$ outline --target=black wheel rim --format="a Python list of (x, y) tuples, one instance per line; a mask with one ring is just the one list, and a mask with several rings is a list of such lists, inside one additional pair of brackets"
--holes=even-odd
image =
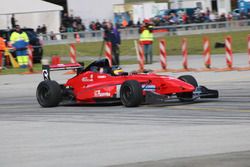
[(43, 102), (47, 100), (49, 96), (49, 89), (46, 87), (42, 87), (39, 92), (39, 95), (38, 95), (41, 102)]
[(130, 87), (129, 86), (125, 86), (124, 89), (123, 95), (123, 99), (127, 102), (129, 101), (132, 95), (132, 91)]

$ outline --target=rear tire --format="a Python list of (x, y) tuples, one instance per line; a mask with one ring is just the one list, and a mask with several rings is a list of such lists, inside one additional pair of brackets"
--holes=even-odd
[[(189, 75), (184, 75), (177, 78), (179, 79), (194, 86), (195, 88), (199, 86), (198, 85), (197, 81), (193, 76)], [(193, 92), (185, 92), (183, 93), (177, 93), (177, 97), (178, 97), (180, 101), (193, 101)]]
[(130, 80), (126, 81), (122, 84), (120, 94), (122, 104), (127, 107), (135, 107), (139, 106), (142, 102), (143, 98), (143, 95), (141, 85), (138, 81), (134, 80)]
[(37, 88), (36, 95), (38, 103), (43, 107), (56, 107), (61, 102), (62, 98), (62, 91), (59, 84), (55, 81), (46, 80), (41, 82), (40, 83)]

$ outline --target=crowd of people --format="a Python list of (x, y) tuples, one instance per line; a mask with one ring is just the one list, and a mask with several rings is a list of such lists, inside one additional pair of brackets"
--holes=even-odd
[[(188, 14), (184, 11), (180, 10), (176, 10), (175, 12), (171, 12), (165, 15), (160, 16), (156, 16), (149, 19), (155, 27), (156, 26), (173, 25), (184, 24), (199, 23), (203, 23), (221, 21), (239, 20), (244, 19), (250, 19), (250, 13), (235, 13), (231, 12), (227, 13), (223, 13), (219, 16), (217, 12), (213, 12), (208, 8), (205, 10), (201, 10), (197, 8), (192, 15)], [(82, 21), (81, 17), (77, 16), (69, 15), (65, 12), (62, 16), (62, 23), (59, 28), (59, 32), (62, 33), (74, 32), (95, 31), (104, 30), (105, 25), (111, 20), (106, 20), (100, 21), (97, 19), (96, 21), (92, 21), (86, 26)], [(123, 20), (115, 24), (115, 27), (119, 29), (135, 27), (140, 27), (143, 21), (139, 20), (135, 23), (131, 20), (121, 19)], [(38, 26), (36, 32), (39, 34), (50, 34), (50, 39), (56, 39), (56, 37), (52, 31), (48, 32), (46, 25), (41, 25), (43, 26)], [(62, 35), (63, 40), (68, 36)]]
[(198, 8), (194, 10), (195, 11), (191, 14), (188, 14), (188, 13), (182, 10), (176, 10), (167, 14), (163, 15), (159, 15), (150, 19), (155, 24), (155, 26), (170, 25), (182, 24), (199, 23), (217, 22), (221, 22), (235, 20), (250, 19), (250, 12), (246, 13), (240, 12), (242, 13), (231, 12), (225, 13), (221, 13), (220, 15), (216, 12), (211, 11), (209, 8), (206, 8), (206, 10), (202, 10)]

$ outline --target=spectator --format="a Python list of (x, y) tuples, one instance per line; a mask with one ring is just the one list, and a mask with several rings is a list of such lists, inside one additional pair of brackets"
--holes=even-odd
[(85, 25), (83, 24), (78, 24), (77, 26), (77, 30), (78, 32), (83, 31), (87, 30), (86, 29)]
[(146, 64), (152, 64), (153, 60), (152, 46), (153, 42), (153, 32), (152, 34), (153, 28), (150, 22), (150, 21), (145, 19), (143, 22), (142, 26), (139, 31), (140, 35), (140, 44), (143, 45), (144, 49), (144, 56), (146, 60)]
[(220, 17), (220, 21), (226, 21), (227, 20), (226, 17), (225, 13), (222, 13)]
[(39, 25), (36, 30), (37, 35), (38, 34), (41, 34), (42, 33), (42, 29), (40, 25)]
[(128, 23), (125, 17), (123, 17), (122, 23), (122, 27), (125, 28), (128, 26)]
[(59, 29), (59, 32), (62, 33), (61, 38), (62, 39), (66, 39), (67, 37), (65, 33), (68, 32), (66, 30), (66, 26), (65, 28), (63, 24), (62, 23)]
[(15, 30), (11, 35), (10, 37), (10, 41), (12, 45), (16, 50), (16, 54), (18, 62), (21, 68), (26, 68), (28, 64), (28, 62), (27, 47), (29, 43), (29, 39), (26, 33), (27, 32), (22, 31), (19, 25), (16, 25)]
[(182, 15), (182, 22), (183, 24), (187, 24), (188, 22), (188, 16), (185, 11)]
[(75, 20), (77, 24), (77, 25), (81, 25), (82, 24), (82, 20), (78, 15), (75, 19)]
[[(89, 29), (92, 31), (96, 31), (96, 25), (94, 21), (92, 21), (89, 26)], [(92, 35), (92, 37), (95, 37), (95, 32), (93, 32)]]
[(69, 18), (67, 13), (64, 13), (62, 19), (62, 25), (67, 28), (67, 27), (71, 26), (70, 23)]
[(232, 21), (233, 17), (230, 11), (227, 15), (227, 19), (228, 21)]
[(213, 22), (216, 21), (216, 14), (215, 13), (211, 13), (209, 17), (209, 20)]
[(248, 18), (246, 19), (250, 19), (250, 11), (248, 12), (246, 17)]
[(56, 36), (52, 30), (50, 33), (50, 40), (57, 40)]
[(16, 21), (15, 16), (13, 13), (11, 19), (11, 23), (13, 30), (16, 26), (17, 19)]
[(178, 22), (178, 18), (175, 13), (171, 13), (171, 17), (169, 21), (171, 25), (172, 24), (177, 24)]
[(107, 22), (105, 26), (104, 27), (104, 40), (108, 42), (111, 42), (112, 46), (112, 64), (115, 65), (119, 65), (120, 63), (119, 57), (120, 51), (119, 46), (120, 48), (121, 41), (120, 36), (120, 32), (115, 28), (114, 28), (112, 23), (111, 22)]
[(74, 32), (77, 32), (78, 30), (77, 31), (78, 25), (76, 21), (73, 21), (72, 26)]
[(206, 10), (206, 16), (209, 17), (211, 13), (210, 9), (207, 7)]
[(74, 21), (74, 16), (72, 14), (68, 17), (69, 24), (71, 27)]
[(97, 31), (101, 30), (102, 26), (102, 25), (99, 21), (98, 19), (95, 24), (96, 29)]
[(41, 29), (42, 34), (47, 34), (47, 28), (45, 24), (44, 23)]
[(137, 22), (137, 27), (141, 27), (141, 22), (139, 18)]
[(134, 24), (133, 20), (130, 19), (128, 23), (128, 27), (133, 27), (134, 25)]

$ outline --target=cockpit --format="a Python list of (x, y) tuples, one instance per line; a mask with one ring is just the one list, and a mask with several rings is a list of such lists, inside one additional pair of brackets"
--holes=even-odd
[(121, 75), (128, 75), (128, 73), (123, 71), (122, 68), (116, 65), (111, 67), (109, 65), (108, 59), (99, 59), (101, 60), (97, 60), (93, 62), (88, 66), (85, 68), (83, 72), (90, 71), (96, 72), (109, 74), (114, 76)]

